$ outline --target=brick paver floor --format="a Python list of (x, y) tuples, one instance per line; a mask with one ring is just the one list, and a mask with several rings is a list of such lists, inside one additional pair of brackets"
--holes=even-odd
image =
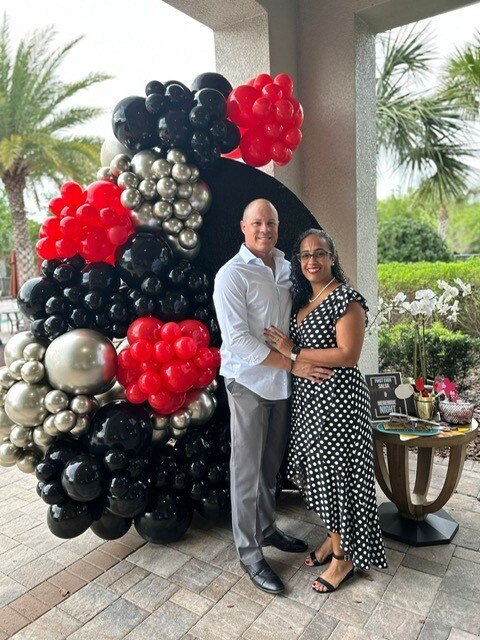
[[(318, 572), (303, 566), (304, 554), (286, 554), (268, 547), (264, 554), (286, 583), (285, 595), (273, 597), (254, 588), (237, 563), (230, 525), (214, 525), (197, 517), (183, 540), (164, 546), (149, 545), (132, 530), (118, 541), (103, 542), (90, 531), (75, 540), (55, 539), (46, 526), (46, 505), (35, 495), (35, 477), (23, 475), (16, 468), (0, 469), (0, 638), (55, 640), (63, 638), (97, 640), (122, 638), (157, 640), (234, 640), (241, 637), (250, 640), (345, 640), (376, 639), (466, 640), (480, 637), (480, 463), (467, 461), (459, 486), (446, 508), (461, 526), (452, 544), (417, 548), (385, 539), (389, 568), (359, 576), (332, 595), (318, 595), (308, 587)], [(305, 510), (297, 493), (286, 493), (280, 498), (278, 524), (285, 531), (306, 538), (312, 548), (323, 539), (325, 531), (314, 514)], [(438, 460), (434, 466), (432, 487), (438, 491), (446, 471), (446, 460)], [(379, 503), (386, 499), (377, 486)]]

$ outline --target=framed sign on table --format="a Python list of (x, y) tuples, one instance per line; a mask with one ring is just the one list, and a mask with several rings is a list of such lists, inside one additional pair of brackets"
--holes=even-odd
[(409, 402), (396, 397), (395, 390), (402, 382), (402, 377), (400, 372), (383, 372), (385, 373), (371, 374), (364, 375), (369, 389), (371, 401), (371, 416), (373, 421), (376, 421), (388, 418), (391, 412), (404, 413), (410, 413), (413, 408), (409, 406)]

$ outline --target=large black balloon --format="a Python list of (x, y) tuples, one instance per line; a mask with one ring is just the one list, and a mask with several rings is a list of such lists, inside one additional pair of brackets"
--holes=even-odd
[(132, 518), (126, 518), (113, 514), (108, 511), (104, 511), (99, 519), (91, 525), (91, 530), (99, 537), (105, 540), (114, 540), (119, 538), (126, 534), (130, 528), (132, 522)]
[(151, 443), (153, 429), (150, 416), (144, 408), (137, 405), (133, 405), (126, 401), (116, 401), (105, 405), (96, 412), (92, 419), (90, 429), (87, 435), (87, 447), (89, 452), (94, 455), (103, 456), (112, 448), (121, 449), (138, 455), (144, 452)]
[(112, 124), (114, 135), (124, 146), (133, 151), (138, 151), (156, 146), (158, 142), (158, 135), (156, 130), (157, 122), (157, 118), (146, 109), (145, 102), (145, 98), (137, 96), (131, 96), (121, 100), (114, 109), (112, 117)]
[(172, 252), (166, 241), (152, 233), (146, 232), (140, 232), (131, 235), (127, 242), (118, 248), (115, 255), (115, 262), (120, 276), (125, 283), (132, 287), (139, 288), (145, 278), (152, 275), (159, 276), (163, 276), (172, 262), (173, 257)]
[(175, 541), (181, 538), (190, 526), (192, 518), (192, 507), (188, 500), (184, 497), (171, 492), (161, 492), (153, 495), (148, 507), (145, 512), (136, 516), (134, 520), (135, 527), (139, 534), (146, 540), (155, 544), (163, 544)]
[(80, 502), (88, 502), (100, 497), (104, 489), (105, 475), (100, 465), (94, 456), (85, 455), (81, 455), (69, 461), (65, 467), (62, 474), (62, 485), (69, 497)]
[(91, 525), (93, 521), (93, 517), (87, 504), (69, 500), (61, 504), (50, 505), (47, 515), (47, 525), (51, 532), (56, 536), (63, 539), (69, 539), (80, 535), (86, 531)]
[(208, 88), (211, 89), (215, 89), (221, 93), (226, 99), (232, 90), (232, 86), (228, 80), (221, 74), (214, 72), (207, 72), (201, 74), (195, 78), (190, 87), (193, 92), (196, 92), (202, 89)]
[(23, 314), (30, 319), (35, 320), (44, 318), (48, 315), (45, 310), (45, 306), (47, 302), (51, 297), (59, 295), (60, 290), (57, 284), (46, 278), (36, 277), (25, 282), (20, 289), (17, 296), (18, 307)]

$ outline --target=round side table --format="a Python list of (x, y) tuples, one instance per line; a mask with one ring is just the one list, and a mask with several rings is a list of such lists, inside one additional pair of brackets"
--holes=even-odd
[[(468, 429), (459, 430), (457, 434), (448, 437), (428, 436), (402, 441), (399, 435), (385, 433), (376, 429), (376, 423), (372, 423), (375, 473), (378, 483), (390, 502), (382, 503), (379, 508), (379, 518), (382, 531), (386, 536), (406, 543), (413, 546), (423, 546), (449, 543), (457, 532), (459, 525), (443, 508), (454, 492), (462, 474), (468, 443), (476, 437), (479, 423), (474, 419)], [(434, 448), (450, 446), (448, 466), (443, 486), (436, 498), (427, 500), (431, 478), (434, 455)], [(417, 467), (413, 491), (410, 490), (409, 475), (409, 450), (413, 447), (418, 447)], [(386, 447), (386, 461), (383, 449), (384, 443)]]

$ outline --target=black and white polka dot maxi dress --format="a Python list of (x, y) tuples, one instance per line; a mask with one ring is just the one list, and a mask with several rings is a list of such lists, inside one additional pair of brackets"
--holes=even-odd
[[(300, 488), (309, 510), (314, 508), (328, 529), (341, 535), (341, 548), (350, 554), (355, 567), (366, 570), (373, 566), (384, 569), (388, 566), (378, 517), (373, 462), (373, 450), (370, 421), (370, 404), (368, 388), (358, 367), (334, 367), (334, 377), (319, 384), (300, 377), (293, 377), (292, 426), (288, 457), (288, 477)], [(290, 330), (291, 339), (301, 348), (336, 348), (336, 321), (345, 314), (349, 301), (357, 301), (368, 312), (366, 300), (350, 286), (342, 284), (333, 291), (297, 326), (296, 316), (292, 316)]]

